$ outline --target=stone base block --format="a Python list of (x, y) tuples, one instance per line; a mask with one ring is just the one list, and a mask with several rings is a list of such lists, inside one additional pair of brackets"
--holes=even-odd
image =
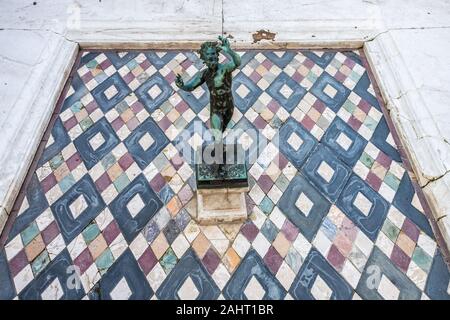
[(247, 210), (245, 197), (245, 193), (248, 192), (248, 187), (242, 188), (227, 188), (205, 189), (201, 189), (197, 190), (197, 215), (196, 219), (198, 223), (204, 225), (222, 223), (243, 221), (247, 219)]

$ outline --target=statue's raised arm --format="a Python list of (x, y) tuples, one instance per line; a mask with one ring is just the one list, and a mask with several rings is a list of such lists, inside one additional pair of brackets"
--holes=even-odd
[(229, 72), (233, 71), (240, 66), (241, 62), (240, 56), (234, 51), (231, 49), (230, 44), (228, 38), (220, 36), (217, 38), (221, 41), (221, 45), (219, 47), (224, 54), (228, 55), (231, 59), (232, 60), (224, 65), (224, 69)]

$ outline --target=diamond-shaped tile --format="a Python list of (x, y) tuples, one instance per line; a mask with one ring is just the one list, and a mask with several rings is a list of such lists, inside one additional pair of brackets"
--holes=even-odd
[(283, 287), (267, 267), (257, 252), (251, 249), (248, 252), (243, 259), (241, 263), (223, 290), (223, 293), (226, 299), (237, 299), (241, 300), (248, 299), (262, 300), (269, 299), (278, 300), (283, 299), (286, 293)]
[(252, 276), (246, 287), (244, 291), (244, 293), (248, 300), (262, 300), (266, 292), (259, 282), (255, 276)]
[(336, 140), (336, 141), (344, 150), (348, 151), (352, 143), (352, 141), (345, 133), (341, 132)]
[(271, 84), (267, 89), (267, 92), (285, 108), (288, 112), (292, 112), (294, 108), (298, 105), (302, 98), (306, 95), (307, 91), (299, 84), (287, 75), (286, 73), (282, 72)]
[(322, 161), (319, 166), (317, 170), (318, 174), (328, 183), (330, 183), (334, 175), (334, 171), (326, 161)]
[(93, 150), (95, 151), (106, 141), (101, 133), (102, 132), (98, 132), (95, 136), (90, 139), (89, 142)]
[(299, 135), (294, 132), (292, 132), (287, 141), (292, 148), (296, 151), (300, 148), (303, 143), (303, 141), (299, 136)]
[[(199, 293), (196, 297), (197, 300), (215, 299), (219, 296), (220, 292), (219, 288), (217, 286), (202, 264), (195, 255), (195, 254), (190, 248), (179, 261), (158, 289), (156, 294), (159, 299), (180, 299), (179, 292), (180, 288), (185, 284), (188, 277), (191, 278), (193, 284), (197, 289)], [(189, 269), (189, 273), (185, 272)]]
[(152, 99), (156, 99), (162, 92), (161, 88), (156, 84), (149, 88), (148, 92), (147, 92)]
[(188, 277), (177, 292), (178, 296), (181, 300), (195, 300), (198, 296), (200, 292), (198, 290), (191, 277)]
[(114, 73), (113, 75), (98, 85), (92, 92), (92, 94), (102, 111), (106, 113), (108, 111), (125, 98), (131, 91), (131, 90), (124, 81), (118, 73)]
[(136, 194), (127, 204), (126, 206), (132, 217), (135, 218), (136, 216), (145, 206), (144, 202), (142, 200), (141, 196), (138, 194)]
[(296, 168), (299, 170), (311, 152), (317, 144), (317, 140), (300, 124), (290, 117), (280, 129), (279, 134), (275, 136), (272, 140), (286, 158), (293, 163)]
[(122, 278), (110, 293), (111, 298), (114, 300), (127, 300), (131, 297), (132, 293), (127, 281), (125, 278)]
[(372, 202), (365, 197), (361, 192), (358, 192), (358, 193), (353, 203), (365, 216), (369, 216), (368, 215), (372, 207)]
[(386, 300), (397, 300), (399, 296), (400, 292), (400, 291), (386, 276), (382, 275), (380, 282), (377, 289), (378, 293)]
[(81, 193), (78, 198), (69, 205), (70, 212), (75, 220), (76, 219), (84, 212), (84, 211), (88, 206), (88, 205), (84, 196)]
[(64, 294), (64, 292), (60, 282), (58, 278), (55, 278), (41, 294), (42, 301), (43, 300), (57, 300), (61, 299)]
[(301, 175), (297, 174), (292, 180), (280, 199), (278, 203), (279, 208), (310, 242), (313, 239), (320, 227), (322, 220), (328, 212), (331, 204), (328, 200)]
[(305, 193), (302, 192), (295, 203), (295, 204), (299, 210), (300, 209), (305, 215), (306, 216), (308, 216), (314, 204), (305, 194)]
[(143, 150), (146, 151), (152, 146), (155, 141), (154, 140), (152, 136), (147, 132), (139, 139), (139, 143)]
[(317, 275), (316, 279), (315, 279), (311, 289), (311, 293), (313, 297), (317, 300), (330, 300), (331, 296), (333, 292), (329, 286), (327, 284), (320, 276), (321, 275)]
[(135, 91), (136, 95), (150, 113), (151, 113), (161, 106), (171, 95), (173, 92), (173, 90), (169, 83), (157, 72), (148, 79)]

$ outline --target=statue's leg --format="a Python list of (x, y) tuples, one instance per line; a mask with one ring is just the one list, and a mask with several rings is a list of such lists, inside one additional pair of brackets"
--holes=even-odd
[(228, 124), (231, 120), (233, 115), (234, 107), (231, 103), (231, 107), (228, 107), (225, 112), (223, 122), (223, 130), (224, 132)]
[[(214, 139), (216, 144), (222, 144), (223, 134), (223, 128), (224, 122), (223, 117), (221, 113), (213, 113), (211, 117), (211, 126), (213, 130)], [(224, 172), (223, 171), (223, 163), (220, 163), (216, 165), (216, 169), (215, 169), (217, 177), (218, 176), (223, 176)]]
[(221, 143), (222, 139), (222, 132), (223, 120), (221, 115), (217, 113), (213, 113), (211, 116), (211, 127), (213, 131), (213, 135), (216, 143)]

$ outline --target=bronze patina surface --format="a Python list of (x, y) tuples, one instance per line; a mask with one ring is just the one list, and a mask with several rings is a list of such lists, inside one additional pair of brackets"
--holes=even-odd
[[(230, 44), (228, 38), (220, 36), (218, 38), (220, 42), (204, 42), (199, 51), (200, 56), (207, 68), (200, 71), (185, 83), (179, 74), (177, 75), (176, 84), (181, 90), (192, 91), (204, 83), (207, 85), (210, 95), (210, 118), (211, 128), (214, 139), (214, 144), (223, 146), (222, 141), (222, 135), (231, 119), (233, 115), (234, 108), (234, 104), (232, 92), (232, 72), (240, 66), (241, 62), (240, 56), (230, 48)], [(197, 163), (196, 168), (197, 184), (198, 188), (221, 187), (237, 187), (248, 186), (247, 179), (247, 170), (245, 162), (226, 163), (217, 161), (211, 164)], [(219, 53), (221, 52), (229, 57), (229, 61), (225, 63), (219, 63)], [(226, 148), (223, 148), (223, 159), (226, 159)], [(239, 149), (232, 147), (233, 151)]]

